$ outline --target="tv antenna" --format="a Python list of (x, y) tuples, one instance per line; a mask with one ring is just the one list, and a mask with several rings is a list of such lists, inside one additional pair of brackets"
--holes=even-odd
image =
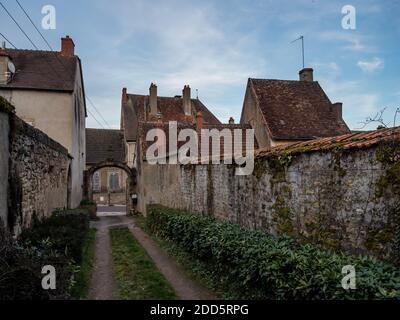
[(305, 61), (304, 46), (304, 37), (303, 35), (298, 38), (292, 41), (291, 43), (293, 43), (297, 41), (301, 40), (302, 44), (302, 56), (303, 70), (305, 67)]

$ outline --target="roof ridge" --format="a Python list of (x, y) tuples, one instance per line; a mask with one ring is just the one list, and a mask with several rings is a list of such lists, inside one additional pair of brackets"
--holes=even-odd
[(65, 58), (79, 58), (78, 55), (70, 56), (65, 56), (61, 54), (61, 51), (42, 50), (30, 49), (21, 49), (7, 48), (4, 50), (9, 51), (19, 52), (36, 53), (41, 53), (52, 54), (56, 54), (60, 57)]
[(317, 81), (312, 81), (312, 82), (296, 80), (286, 79), (273, 79), (255, 78), (248, 78), (252, 81), (254, 80), (257, 81), (268, 81), (285, 82), (302, 83), (308, 83), (306, 84), (313, 83), (320, 83)]

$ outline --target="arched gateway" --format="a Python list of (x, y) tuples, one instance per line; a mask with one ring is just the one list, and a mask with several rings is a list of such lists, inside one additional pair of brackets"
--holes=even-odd
[[(136, 169), (129, 166), (128, 167), (126, 153), (127, 153), (122, 131), (118, 130), (90, 129), (86, 129), (86, 169), (84, 173), (84, 183), (83, 190), (85, 199), (94, 200), (93, 192), (96, 185), (94, 177), (96, 172), (100, 172), (105, 168), (119, 171), (121, 170), (125, 172), (127, 177), (125, 190), (127, 211), (128, 213), (135, 209), (136, 207), (132, 197), (136, 192)], [(113, 179), (113, 184), (116, 182)]]
[(125, 163), (115, 161), (111, 160), (108, 160), (101, 162), (92, 166), (87, 170), (85, 171), (84, 184), (85, 198), (93, 201), (93, 176), (95, 172), (101, 169), (106, 168), (118, 168), (125, 171), (127, 175), (128, 179), (126, 189), (126, 198), (127, 212), (129, 212), (135, 207), (131, 197), (136, 193), (136, 169), (128, 167)]

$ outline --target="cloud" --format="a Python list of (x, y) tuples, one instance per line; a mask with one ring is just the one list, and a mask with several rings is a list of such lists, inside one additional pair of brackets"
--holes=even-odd
[(360, 52), (358, 51), (369, 52), (374, 51), (373, 47), (368, 46), (365, 44), (366, 38), (365, 36), (358, 34), (351, 33), (344, 31), (340, 32), (336, 31), (325, 31), (327, 32), (322, 32), (316, 35), (322, 40), (327, 41), (344, 42), (341, 48), (342, 50), (353, 51)]
[(365, 60), (361, 60), (357, 62), (357, 66), (361, 68), (363, 72), (371, 73), (384, 68), (384, 61), (381, 59), (376, 57), (369, 61)]

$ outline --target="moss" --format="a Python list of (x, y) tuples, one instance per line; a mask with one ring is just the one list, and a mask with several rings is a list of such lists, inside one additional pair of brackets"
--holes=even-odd
[(376, 156), (377, 160), (383, 164), (386, 169), (385, 174), (381, 176), (378, 180), (376, 184), (376, 197), (381, 197), (388, 191), (392, 191), (395, 195), (400, 196), (400, 148), (399, 143), (389, 143), (382, 144), (376, 151)]
[(279, 234), (284, 234), (290, 236), (295, 236), (296, 234), (295, 229), (292, 222), (292, 216), (291, 212), (289, 208), (285, 206), (285, 203), (283, 197), (278, 197), (272, 208), (274, 211), (274, 219), (276, 223), (276, 227)]
[(325, 214), (321, 214), (314, 220), (310, 220), (310, 219), (305, 222), (305, 228), (308, 234), (303, 240), (303, 242), (310, 242), (310, 241), (319, 245), (322, 247), (335, 251), (339, 251), (341, 248), (341, 242), (340, 235), (336, 230), (332, 229), (329, 217)]
[(214, 188), (213, 183), (212, 166), (210, 163), (207, 167), (207, 202), (208, 214), (209, 216), (213, 216), (214, 210), (214, 204), (213, 206), (214, 200)]
[(7, 100), (2, 97), (0, 97), (0, 112), (11, 113), (15, 113), (15, 109), (14, 108)]
[(271, 182), (276, 183), (287, 181), (286, 180), (286, 168), (287, 168), (285, 164), (286, 162), (281, 160), (280, 156), (271, 156), (268, 160), (269, 168), (270, 166), (273, 181)]
[(265, 173), (267, 168), (266, 164), (265, 159), (261, 158), (256, 158), (255, 160), (253, 174), (257, 179), (258, 181)]
[(347, 173), (345, 169), (341, 167), (341, 161), (343, 154), (343, 152), (341, 148), (336, 148), (331, 152), (333, 153), (334, 171), (336, 171), (338, 174), (339, 178), (343, 178)]
[(384, 227), (368, 227), (366, 237), (365, 243), (365, 247), (370, 251), (379, 256), (383, 255), (382, 254), (382, 247), (389, 243), (393, 242), (395, 240), (396, 232), (396, 227), (392, 225), (388, 225)]

